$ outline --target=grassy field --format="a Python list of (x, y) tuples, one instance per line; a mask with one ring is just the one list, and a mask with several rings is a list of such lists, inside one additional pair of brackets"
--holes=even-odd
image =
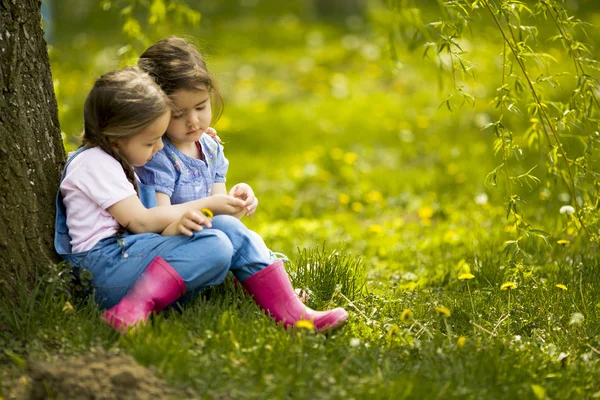
[[(544, 185), (516, 189), (530, 201), (522, 207), (529, 222), (550, 233), (550, 237), (526, 240), (518, 258), (504, 252), (505, 242), (516, 237), (513, 227), (506, 223), (505, 189), (485, 184), (486, 176), (500, 162), (493, 150), (493, 133), (480, 129), (496, 117), (489, 100), (500, 79), (497, 57), (502, 47), (489, 35), (475, 36), (470, 47), (482, 73), (470, 84), (481, 100), (450, 112), (443, 104), (446, 89), (438, 85), (440, 70), (419, 51), (401, 53), (399, 64), (389, 61), (386, 38), (369, 28), (368, 20), (355, 15), (336, 22), (306, 18), (294, 9), (220, 17), (215, 9), (203, 10), (203, 28), (193, 32), (208, 55), (208, 65), (220, 83), (226, 99), (225, 114), (215, 126), (224, 141), (230, 164), (228, 183), (248, 182), (261, 200), (257, 214), (243, 222), (262, 235), (271, 249), (288, 254), (293, 284), (309, 293), (311, 307), (344, 306), (351, 315), (346, 326), (324, 337), (304, 329), (284, 330), (272, 322), (228, 280), (180, 312), (172, 310), (160, 315), (134, 335), (119, 336), (101, 322), (96, 305), (73, 294), (65, 268), (41, 266), (37, 291), (0, 301), (0, 360), (4, 383), (0, 398), (22, 397), (33, 387), (57, 397), (69, 397), (59, 383), (44, 386), (31, 365), (36, 359), (57, 366), (54, 381), (71, 379), (69, 386), (93, 387), (94, 375), (77, 381), (77, 372), (59, 368), (78, 356), (131, 357), (172, 390), (172, 398), (261, 399), (412, 399), (435, 398), (500, 399), (600, 398), (600, 290), (600, 267), (595, 247), (577, 232), (572, 218), (559, 212), (567, 194), (550, 192)], [(73, 61), (81, 48), (95, 49), (101, 39), (89, 34), (87, 46), (58, 38), (51, 53), (67, 150), (75, 146), (84, 93), (98, 71), (118, 65), (121, 40), (115, 32), (95, 55), (92, 65)], [(535, 153), (513, 167), (528, 169), (545, 156)], [(567, 63), (558, 50), (550, 48), (560, 63)], [(98, 374), (108, 374), (106, 364), (99, 363)], [(141, 379), (131, 381), (142, 390)]]

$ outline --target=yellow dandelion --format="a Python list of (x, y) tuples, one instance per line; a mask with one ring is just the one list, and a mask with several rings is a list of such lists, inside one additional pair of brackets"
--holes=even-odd
[(557, 243), (558, 244), (562, 246), (566, 246), (566, 245), (570, 244), (570, 240), (562, 239), (560, 240), (558, 240)]
[(66, 301), (66, 302), (63, 308), (62, 307), (62, 311), (68, 313), (73, 312), (73, 307), (69, 301)]
[(444, 241), (452, 243), (458, 240), (459, 239), (459, 235), (455, 232), (451, 230), (450, 231), (446, 231), (444, 235)]
[(376, 191), (372, 191), (367, 194), (367, 201), (370, 203), (382, 203), (384, 199), (383, 198), (383, 194), (382, 196), (381, 192)]
[(213, 218), (214, 216), (213, 212), (210, 209), (206, 208), (202, 208), (201, 211), (205, 216), (209, 218)]
[(298, 165), (295, 165), (290, 168), (290, 173), (294, 179), (300, 179), (304, 177), (304, 173), (302, 167)]
[(340, 204), (345, 205), (349, 204), (349, 203), (351, 199), (349, 195), (345, 193), (340, 193), (338, 196), (338, 200)]
[(353, 212), (359, 213), (363, 211), (364, 207), (362, 203), (358, 202), (354, 202), (351, 204), (351, 208)]
[(568, 290), (567, 289), (567, 287), (563, 284), (556, 284), (555, 287), (564, 291)]
[(401, 321), (405, 322), (413, 319), (414, 315), (413, 311), (409, 308), (407, 308), (403, 310), (400, 317)]
[(449, 317), (451, 316), (451, 312), (450, 309), (440, 306), (438, 306), (434, 308), (439, 314), (445, 316), (445, 317)]
[(517, 286), (515, 283), (511, 282), (506, 282), (500, 286), (500, 290), (512, 290), (517, 288)]
[(297, 328), (302, 329), (312, 330), (314, 329), (314, 325), (312, 321), (308, 320), (301, 320), (303, 319), (296, 321), (295, 325)]
[(343, 161), (347, 164), (351, 165), (355, 163), (358, 158), (358, 156), (356, 153), (352, 152), (347, 152), (343, 157)]
[(468, 339), (464, 336), (460, 336), (457, 340), (457, 346), (463, 348), (465, 344), (467, 340)]
[(430, 206), (423, 206), (418, 210), (418, 214), (420, 218), (426, 220), (426, 219), (430, 219), (433, 215), (434, 211)]
[(383, 233), (383, 228), (381, 225), (377, 224), (372, 224), (368, 229), (369, 232), (378, 235), (382, 233)]
[(394, 324), (389, 330), (387, 335), (389, 340), (390, 339), (391, 339), (395, 333), (400, 331), (400, 327), (399, 329), (398, 325)]
[(475, 276), (473, 274), (469, 273), (462, 273), (464, 274), (460, 274), (458, 277), (459, 280), (469, 280), (475, 278)]

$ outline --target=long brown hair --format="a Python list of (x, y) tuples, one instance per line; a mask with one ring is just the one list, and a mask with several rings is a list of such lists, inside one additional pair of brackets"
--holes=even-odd
[(84, 108), (84, 123), (83, 146), (94, 147), (99, 147), (120, 162), (127, 177), (137, 191), (139, 191), (132, 166), (113, 144), (116, 140), (130, 138), (138, 134), (164, 114), (170, 109), (170, 100), (150, 76), (138, 67), (129, 67), (107, 73), (98, 78), (85, 101)]
[(196, 47), (181, 37), (171, 36), (157, 42), (148, 48), (139, 58), (138, 66), (153, 77), (167, 95), (171, 95), (178, 90), (185, 90), (192, 91), (206, 88), (211, 96), (213, 113), (212, 118), (212, 123), (217, 122), (223, 111), (223, 100), (219, 90), (208, 70), (204, 59)]

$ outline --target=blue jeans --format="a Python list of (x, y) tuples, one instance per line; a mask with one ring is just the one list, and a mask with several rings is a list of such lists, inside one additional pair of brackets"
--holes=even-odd
[(76, 267), (89, 269), (93, 276), (91, 283), (96, 301), (102, 308), (109, 308), (115, 305), (122, 299), (149, 264), (157, 256), (163, 257), (179, 274), (186, 284), (188, 300), (194, 297), (205, 287), (222, 283), (229, 270), (242, 282), (270, 264), (269, 251), (261, 237), (249, 229), (240, 221), (234, 217), (221, 215), (214, 217), (211, 229), (206, 228), (190, 237), (184, 235), (172, 236), (164, 236), (154, 233), (130, 234), (107, 238), (101, 241), (91, 251), (68, 260)]

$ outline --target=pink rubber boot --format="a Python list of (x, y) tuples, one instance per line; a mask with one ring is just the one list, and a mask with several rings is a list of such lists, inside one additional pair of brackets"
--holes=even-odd
[(148, 266), (144, 273), (140, 276), (126, 295), (119, 303), (105, 312), (102, 317), (112, 328), (121, 333), (127, 333), (128, 329), (139, 323), (145, 323), (150, 314), (154, 311), (159, 312), (182, 296), (186, 292), (185, 283), (176, 271), (162, 258), (157, 255)]
[(312, 322), (316, 331), (327, 331), (341, 326), (348, 319), (348, 313), (342, 308), (337, 308), (323, 312), (310, 309), (301, 302), (294, 290), (281, 260), (279, 260), (245, 280), (242, 284), (253, 297), (256, 302), (265, 312), (275, 318), (279, 322), (283, 322), (286, 327), (293, 326), (298, 320), (308, 320)]

